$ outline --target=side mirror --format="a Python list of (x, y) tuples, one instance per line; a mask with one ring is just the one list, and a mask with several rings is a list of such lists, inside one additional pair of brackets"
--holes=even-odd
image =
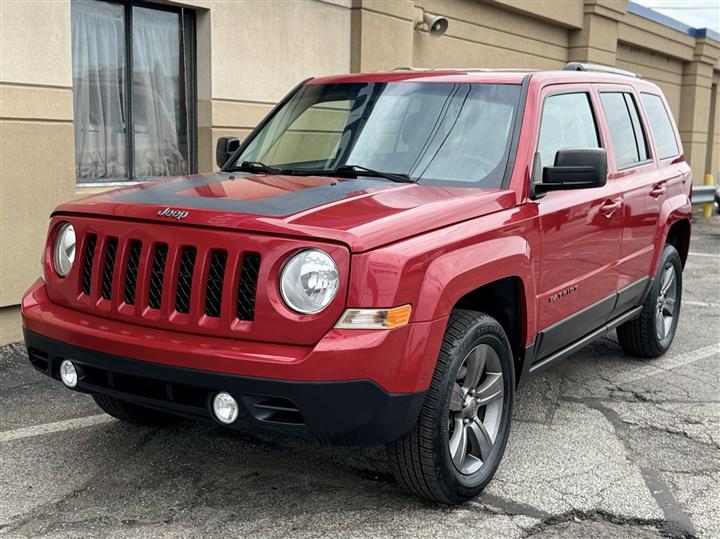
[(240, 146), (240, 142), (238, 138), (232, 137), (221, 137), (217, 140), (216, 151), (216, 163), (221, 169)]
[[(561, 190), (595, 188), (605, 186), (607, 179), (607, 154), (605, 149), (599, 148), (589, 149), (567, 149), (559, 150), (556, 154), (554, 166), (542, 168), (542, 182), (532, 184), (533, 195), (536, 197), (548, 191)], [(540, 157), (536, 155), (536, 163)]]

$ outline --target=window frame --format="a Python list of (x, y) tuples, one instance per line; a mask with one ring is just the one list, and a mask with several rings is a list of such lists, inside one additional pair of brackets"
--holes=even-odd
[[(639, 101), (641, 105), (643, 115), (648, 126), (647, 131), (651, 134), (654, 153), (657, 157), (658, 163), (665, 163), (674, 160), (683, 155), (683, 149), (675, 121), (671, 111), (669, 108), (665, 98), (661, 93), (655, 93), (648, 91), (639, 91)], [(657, 148), (655, 134), (650, 123), (648, 115), (642, 100), (642, 95), (647, 95), (653, 97), (658, 98), (669, 121), (672, 133), (675, 141), (676, 153), (670, 156), (661, 157)]]
[(189, 139), (188, 174), (198, 173), (197, 100), (197, 63), (196, 14), (194, 9), (166, 4), (153, 3), (142, 0), (94, 0), (94, 1), (123, 6), (125, 70), (126, 89), (124, 102), (126, 117), (126, 154), (128, 174), (127, 179), (97, 180), (82, 182), (75, 178), (75, 188), (119, 187), (139, 184), (153, 180), (146, 178), (135, 178), (134, 173), (135, 166), (134, 153), (134, 134), (132, 85), (133, 77), (133, 8), (137, 7), (179, 14), (181, 29), (181, 42), (183, 65), (180, 74), (180, 93), (185, 97), (187, 138)]
[[(592, 90), (592, 86), (583, 84), (577, 85), (572, 85), (568, 84), (561, 87), (555, 87), (551, 86), (549, 91), (543, 91), (540, 96), (540, 104), (538, 112), (538, 123), (535, 135), (535, 143), (533, 153), (533, 165), (531, 169), (530, 180), (530, 184), (542, 182), (542, 169), (538, 170), (535, 160), (539, 155), (540, 136), (542, 128), (543, 116), (545, 105), (548, 98), (560, 95), (575, 94), (585, 94), (588, 100), (598, 142), (598, 148), (607, 150), (601, 127), (596, 109), (595, 95)], [(539, 172), (541, 176), (539, 179), (534, 176)], [(554, 162), (550, 165), (545, 165), (541, 162), (541, 166), (553, 166)]]
[[(649, 130), (645, 122), (645, 118), (636, 93), (632, 87), (617, 85), (619, 86), (602, 86), (597, 88), (598, 99), (605, 125), (608, 132), (609, 146), (612, 150), (612, 157), (616, 172), (621, 172), (655, 163), (655, 153), (654, 144), (648, 144), (649, 140), (648, 135)], [(617, 156), (613, 142), (607, 115), (602, 100), (602, 94), (609, 94), (616, 93), (623, 95), (623, 102), (626, 108), (633, 132), (636, 148), (639, 156), (638, 138), (628, 105), (626, 95), (630, 96), (635, 107), (645, 143), (647, 158), (643, 160), (634, 162), (620, 166), (617, 160)]]

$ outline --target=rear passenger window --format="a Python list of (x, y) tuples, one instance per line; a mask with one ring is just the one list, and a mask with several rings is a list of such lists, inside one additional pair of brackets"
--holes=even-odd
[(647, 160), (648, 154), (645, 136), (643, 132), (636, 105), (632, 95), (624, 92), (602, 92), (600, 96), (607, 120), (612, 144), (618, 168), (625, 168)]
[(599, 140), (588, 93), (569, 93), (549, 96), (544, 100), (538, 147), (542, 166), (553, 166), (555, 162), (555, 156), (559, 149), (599, 148)]
[(672, 157), (678, 154), (679, 150), (677, 142), (670, 118), (661, 98), (656, 95), (642, 93), (641, 98), (655, 141), (657, 154), (660, 159)]

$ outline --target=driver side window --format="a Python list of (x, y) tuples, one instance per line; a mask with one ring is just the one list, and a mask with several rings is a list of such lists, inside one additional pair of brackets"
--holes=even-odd
[(549, 96), (544, 100), (538, 146), (542, 166), (553, 166), (555, 162), (555, 155), (559, 149), (600, 148), (598, 135), (589, 95), (584, 92), (559, 94)]

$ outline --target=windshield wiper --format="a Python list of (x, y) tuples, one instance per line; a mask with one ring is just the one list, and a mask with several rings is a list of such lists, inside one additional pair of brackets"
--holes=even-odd
[(326, 172), (328, 173), (341, 175), (344, 174), (353, 174), (357, 175), (358, 171), (364, 173), (364, 175), (368, 175), (385, 178), (398, 183), (416, 183), (407, 174), (393, 173), (379, 171), (359, 165), (347, 164)]
[(239, 165), (226, 170), (231, 171), (256, 172), (263, 172), (271, 174), (284, 174), (285, 172), (281, 169), (270, 166), (258, 161), (244, 161)]

